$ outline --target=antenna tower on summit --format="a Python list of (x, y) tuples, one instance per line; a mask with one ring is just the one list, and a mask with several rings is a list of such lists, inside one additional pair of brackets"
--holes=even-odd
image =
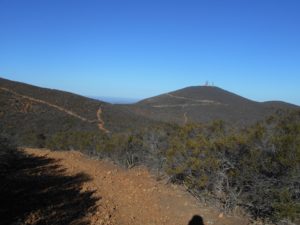
[(209, 81), (206, 81), (203, 86), (212, 87), (216, 86), (215, 85), (215, 83), (213, 82), (210, 83)]

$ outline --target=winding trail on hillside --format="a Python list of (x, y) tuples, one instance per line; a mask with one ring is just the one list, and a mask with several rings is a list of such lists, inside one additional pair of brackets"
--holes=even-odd
[(221, 213), (214, 209), (202, 206), (191, 196), (180, 187), (175, 185), (167, 184), (163, 181), (158, 182), (145, 168), (135, 168), (128, 170), (123, 169), (107, 161), (94, 160), (76, 151), (53, 151), (42, 149), (28, 149), (24, 152), (36, 156), (41, 156), (57, 160), (65, 170), (66, 175), (72, 175), (80, 173), (84, 173), (90, 176), (91, 180), (83, 184), (81, 191), (92, 191), (96, 197), (100, 199), (96, 206), (96, 211), (91, 214), (85, 215), (92, 225), (157, 225), (187, 225), (191, 218), (196, 214), (202, 216), (206, 225), (234, 225), (247, 224), (245, 219), (234, 217), (219, 216)]
[(190, 98), (186, 97), (178, 96), (168, 93), (166, 95), (170, 97), (180, 99), (192, 101), (205, 104), (219, 104), (221, 103), (211, 100), (205, 100)]
[(110, 131), (105, 128), (105, 124), (104, 119), (103, 121), (101, 114), (102, 116), (102, 109), (100, 106), (99, 109), (98, 108), (96, 115), (97, 113), (98, 127), (99, 129), (107, 133), (110, 133)]
[(43, 104), (56, 109), (69, 115), (81, 120), (82, 121), (90, 123), (98, 123), (98, 128), (103, 131), (107, 133), (109, 132), (104, 126), (104, 122), (102, 118), (101, 119), (102, 110), (100, 106), (96, 113), (97, 119), (98, 120), (91, 120), (79, 115), (76, 113), (63, 107), (50, 103), (46, 101), (28, 96), (20, 94), (10, 89), (4, 87), (0, 87), (0, 89), (4, 91), (12, 94), (21, 98), (22, 98), (38, 103)]

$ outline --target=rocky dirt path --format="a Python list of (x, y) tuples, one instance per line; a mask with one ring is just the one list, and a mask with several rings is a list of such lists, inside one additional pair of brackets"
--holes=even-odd
[(37, 156), (42, 156), (59, 160), (59, 163), (66, 168), (66, 174), (71, 175), (82, 172), (88, 174), (92, 180), (83, 185), (82, 191), (95, 191), (96, 197), (101, 197), (97, 204), (97, 209), (95, 213), (86, 216), (91, 222), (91, 224), (122, 225), (188, 225), (191, 218), (195, 215), (202, 215), (205, 225), (213, 224), (216, 225), (246, 225), (247, 221), (241, 218), (220, 216), (219, 212), (211, 208), (200, 206), (195, 199), (179, 187), (174, 185), (167, 185), (162, 182), (158, 182), (145, 168), (137, 168), (125, 170), (109, 162), (96, 160), (91, 159), (76, 151), (62, 151), (58, 152), (41, 149), (31, 149), (27, 148), (25, 152)]

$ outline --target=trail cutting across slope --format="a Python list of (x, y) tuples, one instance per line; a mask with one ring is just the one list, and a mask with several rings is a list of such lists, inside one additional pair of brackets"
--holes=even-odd
[(91, 224), (114, 225), (187, 225), (192, 217), (197, 214), (202, 216), (206, 225), (233, 225), (248, 224), (245, 219), (231, 217), (219, 216), (219, 212), (211, 208), (200, 206), (197, 201), (178, 186), (170, 185), (166, 185), (165, 183), (156, 181), (154, 177), (144, 168), (136, 168), (128, 170), (124, 170), (109, 162), (90, 159), (78, 152), (74, 151), (63, 152), (65, 151), (55, 152), (49, 150), (33, 149), (25, 149), (26, 153), (32, 154), (36, 156), (43, 156), (49, 158), (56, 159), (66, 170), (66, 175), (71, 175), (79, 173), (87, 173), (92, 179), (83, 185), (82, 191), (94, 191), (94, 194), (101, 199), (97, 204), (97, 209), (95, 213), (86, 215)]
[(0, 89), (6, 92), (8, 92), (16, 96), (38, 103), (43, 104), (56, 109), (69, 115), (79, 119), (82, 121), (90, 123), (98, 123), (98, 128), (103, 131), (105, 132), (109, 132), (104, 126), (104, 122), (101, 117), (102, 111), (100, 106), (96, 113), (97, 119), (98, 120), (91, 120), (79, 115), (76, 113), (63, 107), (50, 103), (46, 101), (28, 96), (20, 94), (10, 89), (4, 87), (0, 87)]
[(98, 127), (99, 129), (107, 133), (111, 132), (105, 128), (105, 124), (104, 119), (103, 121), (101, 114), (102, 116), (102, 110), (100, 106), (99, 109), (98, 108), (96, 115), (97, 113)]
[(178, 96), (168, 93), (167, 92), (166, 96), (177, 99), (181, 100), (185, 100), (188, 101), (183, 103), (167, 104), (153, 104), (152, 107), (157, 108), (166, 108), (183, 107), (181, 108), (189, 107), (215, 105), (226, 105), (219, 102), (211, 100), (207, 100), (203, 99), (204, 100), (191, 98), (186, 97)]
[(200, 103), (205, 104), (217, 104), (217, 105), (221, 104), (221, 103), (211, 100), (204, 100), (191, 98), (179, 96), (168, 93), (166, 95), (173, 98), (182, 99), (191, 101)]

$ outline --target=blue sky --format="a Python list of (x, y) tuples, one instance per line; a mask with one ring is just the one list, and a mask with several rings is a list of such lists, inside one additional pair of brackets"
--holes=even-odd
[(300, 104), (300, 1), (296, 0), (161, 0), (100, 0), (96, 1), (82, 0), (0, 0), (0, 76), (41, 86), (65, 90), (89, 96), (104, 96), (130, 98), (144, 98), (192, 85), (201, 85), (207, 80), (220, 87), (255, 100), (262, 101), (277, 99)]

